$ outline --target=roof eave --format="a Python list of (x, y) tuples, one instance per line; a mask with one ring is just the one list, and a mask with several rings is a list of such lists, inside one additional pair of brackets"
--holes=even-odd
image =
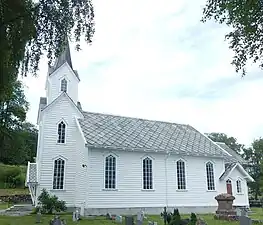
[(116, 150), (116, 151), (120, 150), (130, 152), (147, 152), (163, 154), (181, 155), (188, 156), (204, 157), (208, 157), (217, 158), (223, 159), (223, 156), (219, 155), (215, 155), (203, 154), (196, 153), (192, 154), (183, 152), (178, 152), (166, 150), (162, 150), (162, 151), (154, 149), (138, 148), (130, 148), (120, 147), (106, 146), (92, 145), (87, 143), (87, 144), (84, 145), (90, 149), (97, 149), (112, 150), (112, 151)]

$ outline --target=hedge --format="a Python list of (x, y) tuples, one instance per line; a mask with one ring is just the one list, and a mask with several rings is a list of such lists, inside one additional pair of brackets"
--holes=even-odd
[(26, 171), (26, 167), (24, 166), (12, 166), (8, 165), (0, 164), (0, 189), (7, 188), (23, 188), (25, 183)]

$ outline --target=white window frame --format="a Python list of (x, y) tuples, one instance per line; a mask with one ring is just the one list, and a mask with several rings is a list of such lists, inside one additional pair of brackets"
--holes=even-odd
[[(117, 190), (117, 160), (118, 162), (117, 157), (117, 155), (113, 153), (110, 153), (106, 154), (103, 158), (103, 182), (104, 180), (103, 184), (103, 188), (101, 189), (106, 190)], [(106, 161), (107, 157), (110, 157), (111, 156), (115, 158), (115, 188), (106, 188)]]
[[(156, 190), (154, 188), (154, 160), (151, 156), (147, 155), (145, 155), (141, 160), (141, 165), (142, 181), (142, 190), (145, 191), (152, 191)], [(150, 159), (151, 161), (151, 174), (152, 180), (151, 178), (152, 185), (150, 186), (153, 186), (149, 189), (145, 189), (144, 186), (144, 168), (143, 164), (145, 159)]]
[[(56, 143), (60, 145), (62, 145), (66, 144), (66, 140), (67, 128), (68, 125), (64, 119), (61, 119), (56, 125), (56, 132), (57, 136), (56, 137)], [(59, 131), (59, 126), (61, 123), (62, 121), (65, 125), (65, 129), (64, 140), (63, 144), (62, 142), (59, 142), (59, 136), (58, 129)]]
[[(67, 94), (68, 90), (68, 81), (64, 76), (60, 81), (60, 91), (62, 92), (66, 92)], [(63, 85), (67, 85), (65, 86), (66, 88), (66, 90), (62, 90)], [(63, 84), (64, 80), (66, 82), (67, 83)]]
[[(211, 161), (207, 161), (205, 164), (205, 169), (206, 183), (206, 187), (207, 191), (212, 191), (210, 192), (216, 191), (215, 176), (215, 164)], [(213, 179), (213, 189), (209, 189), (208, 174), (207, 165), (210, 164), (212, 165)]]
[[(243, 194), (243, 183), (241, 178), (237, 178), (236, 183), (235, 181), (236, 185), (236, 193), (239, 194)], [(238, 182), (240, 186), (240, 190), (239, 192), (238, 184)]]
[[(52, 186), (51, 190), (54, 191), (61, 191), (65, 190), (66, 182), (65, 184), (66, 178), (65, 180), (66, 174), (66, 169), (67, 159), (64, 157), (60, 155), (52, 159), (52, 163), (53, 165), (52, 170), (53, 168), (52, 173)], [(63, 188), (61, 189), (54, 189), (54, 179), (55, 165), (55, 161), (58, 160), (60, 159), (64, 161), (64, 167), (63, 182)]]
[[(187, 191), (187, 173), (186, 164), (186, 160), (185, 160), (181, 158), (179, 158), (179, 159), (175, 161), (176, 178), (176, 187), (177, 191)], [(184, 164), (184, 176), (185, 188), (179, 188), (178, 175), (178, 164), (179, 162), (183, 162)]]

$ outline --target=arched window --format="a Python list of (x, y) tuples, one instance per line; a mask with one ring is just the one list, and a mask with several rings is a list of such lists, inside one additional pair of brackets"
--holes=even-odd
[(206, 167), (207, 179), (207, 189), (210, 190), (215, 190), (214, 174), (214, 170), (213, 165), (211, 162), (207, 162), (209, 163), (206, 163)]
[(185, 167), (185, 162), (183, 160), (179, 160), (176, 162), (177, 166), (177, 188), (180, 190), (185, 190), (186, 188), (186, 182)]
[(61, 81), (61, 91), (66, 92), (67, 92), (67, 81), (64, 77)]
[(54, 165), (53, 182), (53, 189), (64, 189), (64, 179), (65, 165), (65, 161), (63, 159), (59, 158), (54, 161)]
[(65, 143), (65, 135), (66, 125), (62, 120), (58, 125), (58, 138), (57, 143)]
[(116, 158), (112, 155), (110, 155), (105, 158), (105, 189), (115, 189), (116, 187)]
[(152, 189), (153, 189), (153, 178), (152, 165), (152, 161), (149, 157), (145, 157), (147, 158), (143, 159), (143, 189), (147, 190)]
[(242, 193), (242, 189), (241, 180), (237, 179), (239, 180), (236, 181), (237, 193)]

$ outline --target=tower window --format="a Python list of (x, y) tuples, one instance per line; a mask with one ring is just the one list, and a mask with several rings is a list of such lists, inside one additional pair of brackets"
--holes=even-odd
[(58, 125), (58, 138), (57, 143), (65, 143), (65, 134), (66, 126), (64, 122), (62, 120)]
[(67, 92), (67, 81), (64, 77), (61, 81), (61, 91), (66, 92)]

